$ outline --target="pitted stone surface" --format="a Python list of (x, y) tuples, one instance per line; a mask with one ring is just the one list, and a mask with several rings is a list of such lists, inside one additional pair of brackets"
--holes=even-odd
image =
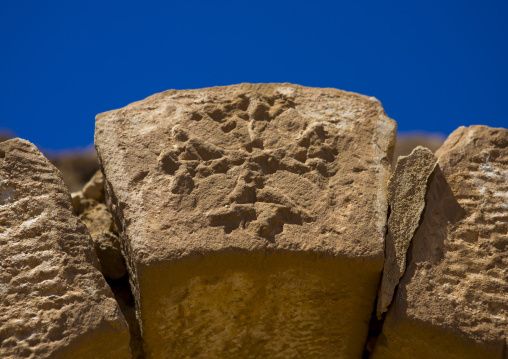
[[(387, 117), (376, 99), (332, 89), (316, 89), (287, 84), (242, 85), (185, 91), (166, 91), (120, 109), (98, 115), (96, 121), (96, 146), (106, 179), (107, 199), (121, 233), (144, 337), (145, 352), (151, 357), (166, 356), (219, 357), (227, 354), (232, 357), (281, 357), (310, 356), (333, 357), (360, 356), (362, 349), (382, 267), (387, 208), (386, 188), (395, 133), (395, 123)], [(331, 301), (323, 296), (326, 291)]]
[(128, 327), (110, 290), (98, 269), (99, 266), (88, 231), (72, 212), (70, 195), (57, 169), (29, 142), (17, 138), (0, 144), (0, 358), (96, 358), (103, 357), (130, 358)]
[(425, 195), (427, 191), (427, 181), (433, 170), (437, 160), (430, 149), (418, 146), (414, 149), (410, 155), (399, 157), (394, 171), (388, 184), (388, 200), (391, 211), (388, 223), (388, 230), (385, 247), (385, 260), (383, 274), (377, 304), (377, 314), (379, 319), (387, 309), (392, 300), (395, 289), (406, 268), (406, 254), (415, 231), (418, 227), (421, 215), (425, 206)]
[(438, 166), (430, 178), (422, 222), (413, 239), (408, 266), (389, 311), (373, 358), (506, 358), (506, 341), (508, 333), (508, 130), (483, 126), (459, 127), (437, 152)]

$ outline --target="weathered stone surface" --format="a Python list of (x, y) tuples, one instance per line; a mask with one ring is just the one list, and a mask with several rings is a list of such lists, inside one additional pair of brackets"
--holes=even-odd
[(105, 277), (113, 279), (117, 279), (123, 277), (126, 273), (126, 269), (121, 252), (120, 243), (117, 235), (114, 230), (114, 225), (112, 217), (107, 207), (104, 203), (100, 203), (94, 200), (85, 200), (81, 202), (85, 210), (78, 216), (88, 228), (92, 237), (96, 252), (101, 266), (101, 270)]
[(98, 269), (99, 265), (86, 227), (73, 215), (70, 195), (57, 169), (29, 142), (17, 138), (0, 144), (0, 358), (130, 358), (128, 327), (110, 290)]
[(242, 85), (186, 91), (166, 91), (121, 109), (97, 115), (95, 143), (106, 179), (107, 197), (121, 234), (123, 250), (126, 254), (144, 340), (145, 353), (150, 357), (230, 357), (249, 358), (336, 357), (351, 358), (361, 356), (383, 264), (384, 240), (387, 210), (386, 190), (396, 126), (386, 115), (376, 99), (332, 89), (316, 89), (287, 84)]
[(508, 333), (508, 130), (491, 128), (483, 126), (472, 126), (468, 128), (462, 127), (452, 133), (438, 153), (438, 165), (430, 178), (425, 208), (421, 224), (414, 236), (407, 269), (399, 285), (397, 293), (389, 310), (373, 358), (506, 358), (506, 340)]
[(112, 216), (108, 208), (104, 202), (104, 181), (102, 173), (98, 170), (94, 175), (83, 187), (83, 191), (77, 192), (72, 194), (73, 204), (75, 211), (79, 216), (90, 232), (101, 267), (101, 270), (105, 277), (112, 279), (117, 279), (123, 277), (127, 272), (122, 256), (118, 234), (115, 227)]
[(102, 174), (99, 170), (84, 186), (83, 191), (76, 192), (71, 194), (74, 210), (75, 212), (87, 227), (90, 232), (99, 261), (101, 266), (101, 270), (104, 276), (110, 279), (117, 279), (123, 277), (127, 273), (123, 258), (117, 233), (112, 216), (104, 202), (104, 182)]
[(97, 171), (89, 181), (84, 185), (83, 189), (83, 193), (86, 198), (92, 199), (98, 202), (104, 201), (104, 179), (101, 171)]
[(421, 215), (425, 206), (425, 196), (427, 189), (427, 181), (433, 170), (437, 161), (431, 150), (418, 146), (407, 156), (402, 156), (398, 158), (396, 166), (388, 184), (388, 202), (391, 210), (388, 222), (388, 229), (385, 246), (385, 260), (383, 274), (377, 302), (377, 314), (379, 319), (387, 309), (392, 300), (395, 289), (406, 268), (406, 254), (415, 231), (418, 227)]

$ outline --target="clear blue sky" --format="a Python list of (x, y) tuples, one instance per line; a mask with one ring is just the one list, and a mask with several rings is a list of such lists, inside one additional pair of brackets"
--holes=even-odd
[(85, 146), (93, 142), (94, 118), (97, 113), (121, 107), (166, 89), (185, 89), (250, 82), (289, 82), (309, 86), (338, 88), (373, 96), (381, 100), (388, 115), (398, 122), (400, 131), (423, 130), (448, 134), (460, 125), (482, 124), (508, 128), (508, 0), (462, 1), (211, 1), (0, 1), (0, 128), (10, 128), (18, 135), (46, 149), (59, 149)]

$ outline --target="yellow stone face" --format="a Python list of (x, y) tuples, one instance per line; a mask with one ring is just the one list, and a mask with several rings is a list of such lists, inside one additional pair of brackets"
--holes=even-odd
[[(375, 283), (379, 276), (369, 272), (366, 265), (361, 272), (358, 264), (341, 258), (320, 258), (299, 254), (274, 254), (265, 256), (222, 255), (179, 262), (174, 268), (159, 269), (166, 274), (166, 278), (154, 273), (142, 277), (155, 279), (145, 287), (156, 289), (146, 297), (158, 300), (145, 303), (141, 297), (142, 312), (147, 315), (142, 318), (144, 338), (153, 338), (143, 344), (148, 357), (188, 358), (347, 358), (360, 357), (367, 332), (368, 323), (373, 307)], [(169, 279), (167, 273), (175, 273)]]

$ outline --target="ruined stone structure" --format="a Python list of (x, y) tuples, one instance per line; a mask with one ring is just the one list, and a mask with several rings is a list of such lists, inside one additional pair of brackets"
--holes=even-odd
[(128, 261), (146, 353), (150, 357), (286, 357), (305, 356), (359, 357), (362, 353), (383, 262), (383, 242), (387, 209), (385, 184), (389, 175), (389, 153), (395, 141), (395, 122), (387, 118), (378, 100), (336, 90), (311, 89), (292, 85), (240, 85), (227, 88), (186, 91), (171, 91), (156, 95), (123, 109), (99, 115), (96, 120), (96, 145), (106, 180), (107, 194), (116, 217)]
[(22, 357), (239, 358), (507, 358), (508, 310), (508, 130), (476, 126), (456, 130), (436, 153), (420, 146), (392, 165), (396, 126), (376, 99), (333, 89), (318, 89), (286, 84), (239, 85), (206, 89), (162, 92), (121, 109), (97, 115), (95, 141), (101, 169), (80, 192), (69, 195), (57, 172), (32, 145), (21, 139), (0, 143), (0, 267), (0, 357)]

